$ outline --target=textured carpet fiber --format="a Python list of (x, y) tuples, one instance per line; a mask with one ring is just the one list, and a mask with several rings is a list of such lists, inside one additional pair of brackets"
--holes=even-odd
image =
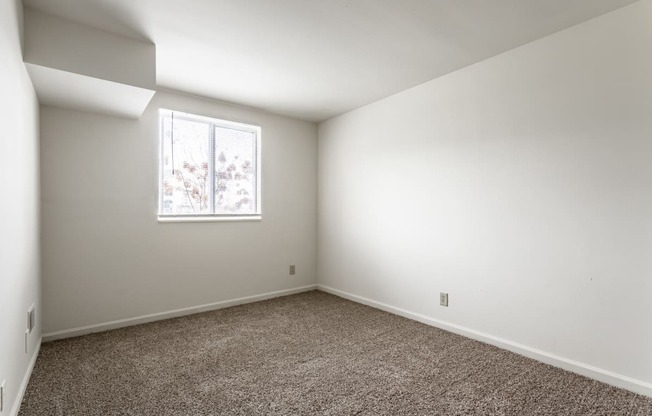
[(485, 344), (320, 292), (314, 291), (302, 294), (44, 344), (41, 350), (21, 408), (20, 415), (358, 415), (652, 415), (652, 399), (606, 385)]

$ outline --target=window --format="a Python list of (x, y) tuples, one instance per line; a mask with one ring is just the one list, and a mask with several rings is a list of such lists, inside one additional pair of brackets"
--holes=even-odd
[(162, 109), (160, 113), (160, 165), (159, 220), (192, 219), (260, 219), (261, 212), (260, 195), (260, 127)]

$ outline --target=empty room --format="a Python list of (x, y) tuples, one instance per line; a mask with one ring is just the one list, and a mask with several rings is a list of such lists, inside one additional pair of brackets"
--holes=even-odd
[(0, 0), (0, 416), (68, 415), (652, 415), (652, 0)]

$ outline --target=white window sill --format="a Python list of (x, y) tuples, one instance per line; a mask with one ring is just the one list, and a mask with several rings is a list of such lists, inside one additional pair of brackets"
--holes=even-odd
[(262, 221), (262, 215), (251, 215), (247, 216), (158, 216), (158, 223), (179, 222), (220, 222), (243, 221)]

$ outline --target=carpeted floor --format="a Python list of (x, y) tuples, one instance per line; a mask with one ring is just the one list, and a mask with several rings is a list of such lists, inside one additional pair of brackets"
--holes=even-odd
[(652, 399), (609, 386), (482, 343), (317, 291), (205, 313), (43, 344), (20, 411), (22, 415), (385, 415), (652, 415)]

